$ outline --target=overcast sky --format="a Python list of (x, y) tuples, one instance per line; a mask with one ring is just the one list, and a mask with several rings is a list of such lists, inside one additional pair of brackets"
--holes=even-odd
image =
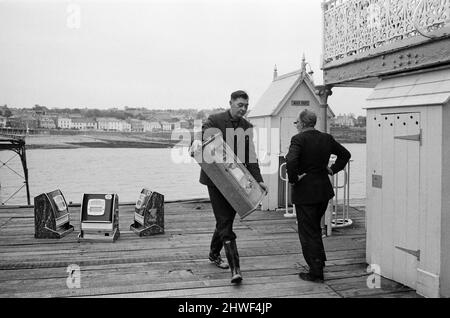
[[(0, 105), (7, 104), (12, 107), (31, 107), (35, 104), (61, 108), (68, 107), (108, 108), (113, 107), (184, 108), (204, 108), (227, 107), (230, 93), (238, 88), (249, 92), (251, 106), (259, 99), (272, 80), (274, 64), (277, 64), (279, 75), (299, 69), (303, 52), (312, 67), (316, 84), (321, 84), (320, 58), (322, 50), (321, 0), (180, 0), (100, 1), (24, 1), (0, 0)], [(345, 113), (365, 114), (364, 103), (370, 89), (335, 89), (329, 102), (336, 114)]]

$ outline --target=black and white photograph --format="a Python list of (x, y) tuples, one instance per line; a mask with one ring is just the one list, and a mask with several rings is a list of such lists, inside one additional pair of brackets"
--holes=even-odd
[(0, 0), (0, 298), (111, 298), (171, 300), (165, 312), (202, 315), (245, 313), (263, 315), (278, 313), (289, 299), (450, 298), (450, 89), (450, 0)]

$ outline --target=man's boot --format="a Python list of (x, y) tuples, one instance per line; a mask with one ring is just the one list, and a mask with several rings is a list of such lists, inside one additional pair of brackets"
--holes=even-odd
[(228, 241), (224, 242), (224, 246), (226, 254), (227, 260), (228, 260), (231, 271), (231, 277), (232, 275), (231, 282), (233, 284), (238, 284), (243, 280), (242, 275), (240, 270), (239, 257), (235, 239), (231, 241)]

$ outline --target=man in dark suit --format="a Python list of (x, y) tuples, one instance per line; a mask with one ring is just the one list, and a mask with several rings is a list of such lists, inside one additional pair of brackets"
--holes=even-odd
[[(243, 91), (238, 91), (231, 94), (230, 109), (224, 112), (211, 115), (202, 126), (202, 138), (197, 137), (193, 144), (191, 149), (195, 152), (201, 145), (201, 139), (205, 140), (219, 132), (222, 133), (223, 139), (231, 148), (252, 175), (265, 191), (267, 191), (267, 187), (263, 182), (253, 143), (253, 127), (244, 117), (247, 112), (249, 103), (249, 96)], [(236, 212), (202, 169), (200, 176), (200, 183), (207, 186), (212, 206), (216, 221), (216, 227), (212, 239), (210, 248), (209, 259), (217, 266), (224, 269), (231, 267), (232, 283), (240, 283), (242, 280), (242, 275), (240, 270), (239, 257), (236, 242), (236, 236), (233, 230), (233, 224), (236, 214)], [(224, 246), (229, 266), (221, 260), (220, 253)]]
[[(351, 157), (350, 152), (337, 142), (331, 135), (320, 132), (314, 128), (318, 119), (313, 111), (305, 110), (300, 114), (298, 119), (295, 123), (299, 132), (291, 141), (289, 152), (286, 157), (288, 178), (293, 185), (292, 201), (296, 206), (298, 225), (298, 232), (304, 257), (309, 267), (309, 272), (299, 274), (300, 278), (307, 281), (324, 282), (323, 269), (325, 265), (326, 257), (322, 239), (321, 224), (321, 219), (325, 213), (329, 202), (335, 196), (329, 175), (333, 175), (344, 169)], [(337, 155), (337, 159), (331, 167), (328, 166), (331, 154)]]

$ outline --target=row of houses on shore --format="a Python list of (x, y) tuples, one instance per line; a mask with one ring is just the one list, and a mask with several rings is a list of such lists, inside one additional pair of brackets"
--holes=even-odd
[(5, 117), (0, 115), (0, 128), (5, 127), (6, 127), (7, 123), (7, 118)]
[(52, 116), (48, 115), (34, 116), (16, 116), (6, 117), (0, 116), (0, 128), (4, 128), (8, 127), (16, 129), (59, 129), (63, 130), (100, 131), (133, 132), (173, 131), (179, 129), (189, 129), (193, 124), (193, 120), (178, 119), (174, 118), (166, 121), (151, 121), (135, 119), (131, 119), (123, 120), (115, 118), (91, 118), (60, 116)]
[(351, 114), (340, 114), (331, 120), (331, 126), (346, 127), (366, 127), (366, 116), (360, 116), (356, 117), (355, 115)]

